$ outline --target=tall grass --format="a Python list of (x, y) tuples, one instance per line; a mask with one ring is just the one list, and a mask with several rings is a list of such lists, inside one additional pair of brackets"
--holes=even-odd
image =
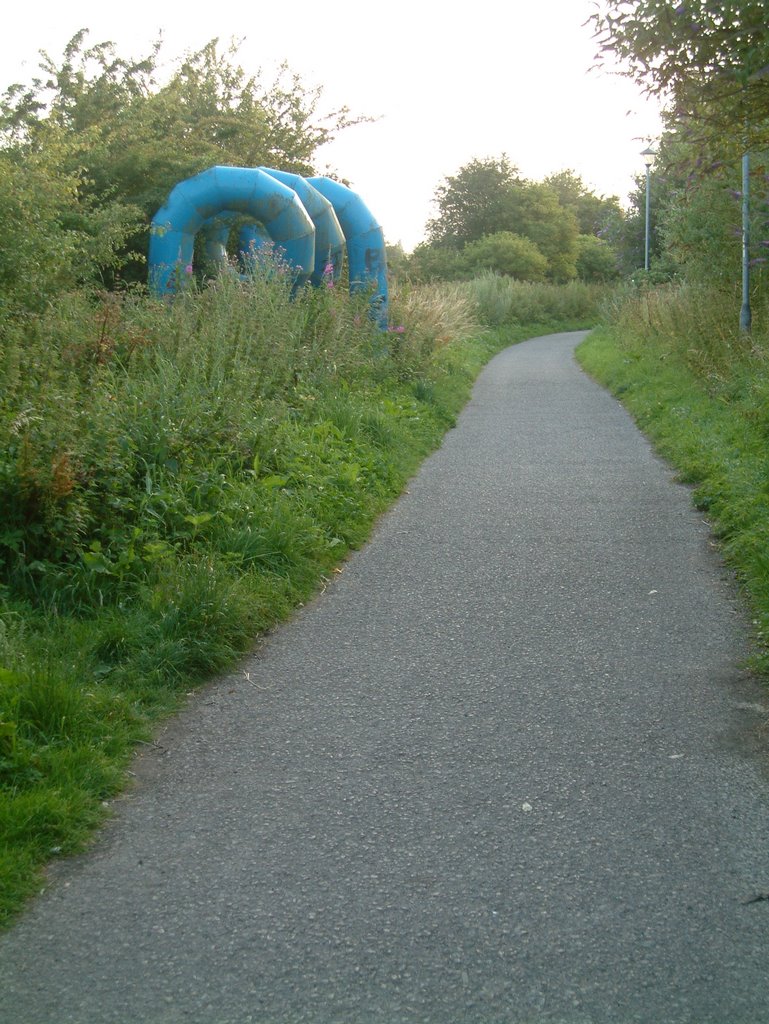
[(428, 286), (416, 286), (402, 283), (395, 288), (392, 298), (392, 313), (399, 328), (407, 323), (409, 327), (399, 339), (399, 352), (420, 361), (435, 351), (454, 341), (467, 339), (478, 333), (480, 325), (478, 308), (473, 296), (462, 285), (454, 283), (439, 283)]
[(755, 355), (761, 358), (769, 328), (769, 298), (760, 292), (753, 299), (753, 334), (747, 334), (739, 330), (741, 295), (738, 288), (718, 288), (699, 283), (672, 282), (655, 287), (647, 287), (630, 284), (614, 290), (606, 299), (602, 307), (602, 315), (606, 321), (612, 323), (622, 337), (653, 339), (680, 358), (703, 380), (732, 375), (736, 362), (751, 361)]
[(460, 286), (470, 299), (481, 322), (490, 327), (507, 327), (525, 324), (539, 324), (545, 326), (567, 322), (576, 326), (593, 326), (598, 319), (601, 304), (611, 292), (611, 286), (574, 281), (564, 285), (521, 282), (488, 271)]

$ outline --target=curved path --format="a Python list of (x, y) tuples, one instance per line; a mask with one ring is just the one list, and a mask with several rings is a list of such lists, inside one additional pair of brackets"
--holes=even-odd
[(766, 1024), (769, 1020), (769, 901), (753, 898), (769, 891), (769, 779), (755, 740), (769, 697), (739, 671), (748, 633), (731, 581), (720, 565), (700, 517), (617, 403), (581, 373), (571, 355), (580, 334), (560, 334), (512, 347), (486, 367), (466, 411), (364, 548), (316, 601), (274, 633), (240, 671), (200, 693), (136, 763), (137, 781), (93, 852), (58, 868), (54, 884), (0, 943), (1, 1024), (406, 1024)]

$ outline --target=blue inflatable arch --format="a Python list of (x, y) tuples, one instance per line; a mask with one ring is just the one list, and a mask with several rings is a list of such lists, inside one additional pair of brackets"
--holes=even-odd
[(358, 195), (342, 184), (326, 177), (303, 178), (298, 175), (266, 168), (242, 168), (216, 166), (178, 184), (152, 220), (149, 254), (149, 285), (155, 296), (174, 292), (184, 281), (193, 260), (195, 238), (199, 231), (204, 234), (206, 255), (213, 263), (226, 263), (226, 244), (234, 220), (245, 215), (255, 223), (241, 230), (238, 248), (247, 253), (252, 245), (258, 248), (270, 240), (293, 269), (298, 286), (308, 281), (318, 287), (331, 273), (336, 280), (341, 272), (343, 252), (347, 254), (351, 292), (372, 289), (372, 314), (383, 329), (387, 326), (388, 287), (384, 237), (382, 229)]
[(331, 202), (341, 225), (346, 241), (351, 292), (374, 286), (374, 301), (383, 307), (385, 319), (388, 295), (386, 254), (383, 230), (359, 196), (344, 185), (332, 179), (321, 177), (311, 177), (307, 181)]

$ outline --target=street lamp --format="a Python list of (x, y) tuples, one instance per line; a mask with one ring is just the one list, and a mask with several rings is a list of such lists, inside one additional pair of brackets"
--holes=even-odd
[(750, 334), (752, 323), (752, 315), (750, 301), (750, 158), (747, 148), (742, 158), (742, 285), (742, 301), (739, 324), (742, 332)]
[(644, 161), (646, 169), (645, 219), (645, 250), (644, 267), (645, 271), (649, 271), (650, 222), (650, 178), (651, 168), (654, 162), (656, 155), (656, 151), (651, 144), (642, 151), (641, 156)]

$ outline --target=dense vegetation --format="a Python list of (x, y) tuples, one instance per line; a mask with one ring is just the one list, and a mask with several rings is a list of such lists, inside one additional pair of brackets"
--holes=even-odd
[[(320, 112), (320, 92), (305, 89), (300, 80), (286, 69), (269, 85), (243, 71), (231, 49), (222, 53), (215, 40), (172, 66), (171, 74), (162, 66), (159, 44), (148, 56), (137, 60), (120, 57), (110, 42), (87, 46), (87, 32), (76, 34), (59, 63), (46, 56), (32, 84), (10, 86), (0, 100), (0, 231), (3, 243), (0, 259), (0, 313), (10, 301), (38, 310), (64, 287), (98, 281), (112, 288), (118, 282), (143, 281), (148, 224), (175, 184), (213, 165), (273, 166), (300, 173), (311, 172), (314, 151), (352, 121), (347, 111)], [(167, 81), (158, 85), (161, 70)]]
[(474, 159), (439, 185), (434, 196), (437, 215), (427, 225), (427, 241), (416, 248), (408, 264), (411, 275), (422, 280), (468, 279), (487, 269), (518, 280), (564, 283), (577, 279), (587, 282), (609, 282), (619, 277), (619, 255), (606, 236), (617, 231), (624, 218), (617, 199), (595, 196), (574, 172), (566, 169), (538, 183), (523, 179), (505, 155), (499, 158)]

